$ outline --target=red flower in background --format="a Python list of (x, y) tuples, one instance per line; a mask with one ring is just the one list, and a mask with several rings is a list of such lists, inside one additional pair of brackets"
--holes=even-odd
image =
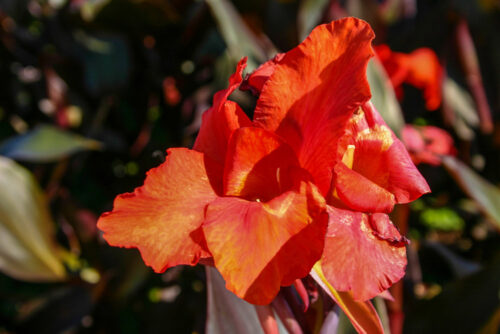
[(456, 150), (454, 146), (453, 138), (444, 130), (433, 126), (418, 126), (407, 125), (403, 128), (402, 135), (402, 139), (408, 150), (412, 159), (415, 164), (425, 163), (437, 166), (441, 164), (441, 156), (446, 155), (456, 155)]
[(407, 83), (419, 89), (423, 90), (426, 108), (429, 110), (435, 110), (441, 105), (442, 97), (442, 82), (444, 72), (438, 58), (433, 50), (428, 48), (420, 48), (408, 54), (393, 51), (386, 45), (377, 45), (375, 50), (385, 69), (399, 98), (403, 98), (402, 84)]
[(307, 275), (315, 263), (320, 259), (326, 277), (336, 289), (352, 292), (355, 298), (364, 300), (374, 297), (403, 276), (406, 263), (404, 239), (386, 216), (396, 203), (408, 203), (430, 190), (413, 164), (404, 147), (389, 129), (369, 102), (370, 92), (365, 73), (368, 60), (372, 56), (371, 41), (374, 36), (369, 26), (361, 20), (348, 18), (317, 27), (306, 40), (294, 49), (264, 64), (245, 80), (244, 86), (259, 95), (253, 121), (249, 119), (237, 104), (226, 99), (241, 83), (245, 60), (240, 61), (235, 74), (230, 79), (228, 88), (215, 94), (212, 107), (204, 114), (201, 128), (192, 150), (177, 148), (169, 149), (166, 162), (150, 171), (142, 187), (117, 197), (112, 211), (101, 216), (98, 225), (110, 245), (139, 248), (145, 262), (158, 272), (179, 264), (195, 264), (202, 258), (211, 258), (226, 281), (227, 288), (251, 303), (268, 305), (283, 286)]

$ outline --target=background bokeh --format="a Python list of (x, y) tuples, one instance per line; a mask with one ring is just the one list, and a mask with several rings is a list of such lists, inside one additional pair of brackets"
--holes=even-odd
[[(396, 333), (403, 318), (405, 333), (500, 333), (500, 1), (494, 0), (234, 0), (0, 0), (0, 333), (205, 333), (207, 284), (204, 267), (176, 267), (158, 275), (143, 264), (138, 251), (107, 247), (95, 225), (100, 214), (111, 209), (114, 196), (141, 186), (147, 170), (163, 162), (167, 147), (191, 146), (201, 123), (201, 113), (210, 106), (213, 93), (224, 87), (239, 58), (249, 56), (247, 73), (279, 52), (288, 51), (304, 39), (315, 25), (348, 15), (367, 19), (377, 34), (375, 45), (387, 44), (393, 51), (408, 54), (422, 47), (433, 49), (443, 72), (436, 79), (442, 101), (436, 110), (428, 111), (423, 89), (405, 81), (400, 87), (392, 87), (380, 60), (372, 62), (369, 74), (375, 104), (395, 133), (402, 135), (404, 122), (420, 130), (432, 125), (447, 131), (454, 140), (449, 151), (425, 147), (438, 161), (433, 164), (423, 162), (418, 165), (433, 191), (411, 205), (398, 207), (391, 218), (410, 239), (408, 274), (392, 292), (396, 301), (376, 304), (385, 325)], [(231, 95), (250, 115), (256, 101), (249, 94), (239, 93)], [(417, 74), (425, 72), (430, 65), (425, 62), (416, 67)], [(343, 321), (338, 330), (342, 333), (353, 332)], [(424, 138), (424, 143), (430, 144), (434, 138)]]

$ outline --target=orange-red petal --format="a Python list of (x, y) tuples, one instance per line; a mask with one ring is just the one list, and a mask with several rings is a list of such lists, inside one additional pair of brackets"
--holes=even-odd
[[(368, 125), (374, 132), (376, 140), (371, 135), (358, 137), (358, 143), (359, 149), (355, 155), (353, 169), (364, 175), (368, 175), (373, 181), (382, 186), (394, 194), (397, 203), (401, 204), (410, 202), (418, 198), (424, 194), (430, 192), (429, 186), (412, 161), (410, 156), (404, 145), (394, 134), (389, 128), (375, 108), (372, 103), (368, 103), (363, 106), (363, 110), (367, 120)], [(383, 135), (381, 139), (377, 138), (380, 130), (390, 133), (391, 140), (385, 139)], [(378, 158), (374, 159), (374, 151), (381, 152)], [(392, 144), (387, 148), (387, 144), (392, 141)], [(380, 149), (374, 147), (380, 147)]]
[(261, 65), (247, 77), (245, 79), (242, 83), (240, 87), (241, 90), (250, 90), (254, 95), (258, 96), (262, 90), (263, 86), (274, 71), (276, 65), (282, 60), (285, 55), (284, 53), (278, 53), (275, 57)]
[(407, 124), (403, 129), (402, 136), (403, 141), (410, 154), (414, 164), (425, 163), (437, 166), (441, 164), (441, 155), (456, 155), (456, 150), (454, 146), (453, 139), (446, 131), (437, 127), (431, 126), (415, 127)]
[(386, 45), (380, 45), (375, 47), (378, 56), (387, 72), (390, 79), (396, 91), (400, 91), (402, 83), (407, 83), (417, 88), (423, 90), (427, 110), (435, 110), (441, 105), (442, 95), (442, 83), (444, 71), (435, 52), (431, 49), (427, 48), (419, 48), (408, 54), (393, 51)]
[(408, 76), (406, 81), (411, 85), (422, 90), (426, 104), (426, 108), (429, 110), (435, 110), (441, 105), (442, 93), (443, 68), (442, 67), (437, 56), (433, 50), (428, 48), (420, 48), (410, 53), (408, 59), (409, 67)]
[(298, 161), (293, 150), (275, 134), (260, 128), (247, 127), (236, 130), (231, 137), (228, 148), (224, 172), (224, 195), (229, 196), (236, 196), (251, 200), (259, 200), (265, 202), (287, 191), (293, 184), (290, 173), (292, 167), (299, 167)]
[(350, 208), (357, 211), (366, 212), (391, 212), (395, 203), (395, 199), (394, 195), (384, 188), (380, 186), (358, 173), (346, 167), (344, 163), (340, 163), (335, 166), (334, 170), (336, 183), (336, 190), (340, 200)]
[(339, 162), (334, 169), (334, 186), (332, 191), (336, 191), (342, 202), (354, 210), (365, 212), (390, 212), (396, 203), (407, 203), (430, 191), (427, 183), (413, 163), (404, 146), (388, 127), (371, 103), (367, 103), (351, 120), (347, 129), (346, 134), (342, 140), (343, 149), (349, 145), (353, 147), (354, 152), (352, 156), (351, 171), (347, 168), (343, 162)]
[(353, 18), (347, 18), (316, 27), (308, 38), (297, 47), (288, 52), (274, 67), (274, 71), (263, 86), (254, 114), (254, 121), (257, 125), (280, 135), (296, 152), (301, 165), (310, 172), (321, 192), (325, 194), (330, 186), (332, 171), (336, 156), (337, 142), (346, 123), (353, 111), (370, 98), (370, 91), (366, 76), (366, 67), (369, 59), (373, 54), (371, 43), (374, 33), (366, 22)]
[(211, 255), (207, 252), (201, 227), (203, 221), (206, 206), (217, 197), (211, 185), (214, 180), (221, 171), (217, 171), (217, 166), (201, 153), (183, 148), (170, 149), (165, 162), (158, 167), (149, 171), (143, 186), (136, 188), (134, 192), (120, 195), (115, 199), (113, 210), (102, 215), (98, 222), (98, 228), (104, 232), (104, 237), (110, 245), (131, 248), (138, 248), (146, 264), (150, 266), (157, 272), (161, 272), (169, 267), (181, 264), (195, 265), (201, 257), (207, 257)]
[(235, 129), (246, 126), (251, 126), (250, 120), (237, 103), (227, 100), (228, 96), (241, 84), (243, 71), (246, 66), (246, 58), (244, 58), (238, 63), (236, 71), (230, 78), (228, 88), (220, 91), (215, 94), (213, 100), (213, 106), (204, 113), (202, 117), (202, 122), (199, 133), (194, 144), (193, 149), (203, 153), (222, 165), (224, 162), (229, 138), (231, 134)]
[(379, 294), (404, 276), (406, 264), (406, 251), (405, 247), (406, 239), (402, 237), (390, 221), (388, 216), (384, 214), (374, 214), (370, 215), (347, 210), (343, 210), (328, 206), (329, 221), (324, 250), (321, 263), (324, 274), (327, 279), (334, 288), (341, 291), (350, 291), (356, 300), (368, 300)]
[(404, 83), (408, 75), (408, 67), (407, 54), (402, 53), (398, 52), (394, 52), (390, 49), (388, 45), (382, 44), (374, 46), (375, 51), (377, 56), (382, 63), (393, 86), (396, 90)]
[(243, 199), (227, 197), (217, 199), (208, 206), (205, 222), (203, 228), (208, 246), (214, 258), (216, 266), (226, 281), (227, 288), (250, 303), (259, 304), (268, 304), (273, 300), (282, 285), (290, 285), (297, 279), (307, 275), (316, 261), (321, 257), (326, 229), (327, 218), (323, 199), (313, 185), (302, 183), (302, 192), (289, 191), (266, 203), (247, 201)]

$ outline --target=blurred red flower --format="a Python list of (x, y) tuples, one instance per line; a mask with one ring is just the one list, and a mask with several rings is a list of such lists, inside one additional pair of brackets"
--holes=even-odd
[(379, 45), (374, 47), (377, 55), (386, 70), (399, 99), (403, 97), (402, 83), (407, 83), (423, 91), (423, 96), (425, 100), (425, 105), (428, 110), (435, 110), (441, 105), (442, 97), (442, 84), (444, 71), (435, 52), (431, 49), (427, 48), (420, 48), (408, 54), (393, 51), (386, 45)]
[(415, 164), (425, 163), (437, 166), (441, 164), (441, 156), (446, 155), (456, 155), (456, 149), (454, 146), (453, 138), (444, 130), (433, 126), (418, 126), (406, 125), (403, 129), (402, 134), (402, 138), (405, 145), (409, 152), (412, 159)]
[(181, 95), (176, 85), (176, 80), (172, 77), (169, 76), (164, 79), (162, 83), (164, 97), (167, 104), (171, 106), (175, 106), (179, 103), (181, 99)]
[(193, 150), (178, 148), (169, 149), (166, 162), (149, 171), (143, 186), (116, 198), (113, 211), (101, 215), (98, 225), (110, 245), (139, 248), (145, 262), (158, 272), (179, 264), (195, 264), (202, 258), (211, 259), (226, 281), (227, 288), (253, 304), (269, 304), (281, 288), (307, 275), (315, 263), (320, 259), (326, 277), (336, 289), (352, 292), (356, 299), (364, 300), (374, 297), (403, 276), (406, 263), (404, 239), (386, 216), (396, 203), (406, 203), (429, 191), (428, 185), (416, 169), (403, 145), (393, 134), (370, 103), (370, 92), (366, 76), (367, 62), (373, 54), (371, 44), (374, 34), (364, 21), (348, 18), (317, 27), (302, 44), (263, 65), (247, 78), (242, 85), (259, 96), (252, 121), (228, 96), (241, 85), (246, 59), (240, 60), (235, 74), (229, 79), (229, 87), (215, 94), (212, 107), (206, 111)]

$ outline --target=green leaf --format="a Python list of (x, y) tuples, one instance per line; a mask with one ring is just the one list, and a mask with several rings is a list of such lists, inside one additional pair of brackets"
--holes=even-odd
[(474, 137), (474, 131), (471, 129), (479, 127), (479, 119), (475, 105), (472, 98), (469, 93), (449, 77), (444, 81), (443, 92), (443, 99), (446, 105), (454, 114), (453, 126), (458, 136), (464, 140), (472, 140)]
[(235, 8), (232, 3), (226, 0), (205, 0), (211, 10), (218, 25), (220, 31), (227, 45), (229, 54), (235, 63), (245, 56), (249, 56), (247, 71), (252, 71), (261, 63), (266, 61), (277, 53), (277, 51), (270, 41), (267, 41), (267, 46), (263, 46), (261, 41), (255, 35), (246, 25)]
[(376, 108), (382, 116), (390, 128), (399, 136), (404, 124), (404, 118), (393, 88), (382, 65), (378, 59), (372, 58), (368, 64), (367, 73), (367, 77), (370, 85), (372, 96), (372, 101)]
[(300, 2), (300, 7), (298, 13), (297, 23), (298, 27), (299, 40), (305, 39), (313, 29), (319, 22), (326, 8), (330, 1), (328, 0), (305, 0)]
[(456, 212), (449, 208), (430, 208), (423, 211), (420, 217), (420, 221), (426, 226), (431, 229), (435, 229), (445, 231), (460, 231), (464, 229), (465, 223), (463, 220)]
[(37, 162), (54, 162), (75, 153), (86, 150), (93, 150), (100, 149), (101, 145), (99, 142), (65, 131), (49, 125), (42, 125), (27, 133), (12, 138), (3, 143), (0, 147), (0, 154), (20, 161)]
[(388, 311), (387, 306), (385, 301), (382, 297), (378, 296), (373, 299), (373, 302), (377, 313), (378, 314), (384, 329), (384, 333), (390, 333), (390, 323)]
[(6, 274), (20, 280), (35, 281), (55, 281), (64, 279), (66, 275), (59, 253), (53, 241), (53, 225), (44, 196), (32, 174), (27, 170), (8, 158), (0, 157), (0, 208), (0, 270)]
[(466, 194), (474, 200), (478, 205), (481, 211), (485, 214), (496, 229), (500, 232), (500, 189), (490, 183), (475, 172), (470, 168), (456, 158), (449, 156), (445, 156), (442, 160), (445, 167), (451, 175), (457, 182)]
[(86, 21), (92, 21), (97, 15), (110, 1), (111, 0), (87, 0), (80, 4), (80, 14), (82, 18)]

